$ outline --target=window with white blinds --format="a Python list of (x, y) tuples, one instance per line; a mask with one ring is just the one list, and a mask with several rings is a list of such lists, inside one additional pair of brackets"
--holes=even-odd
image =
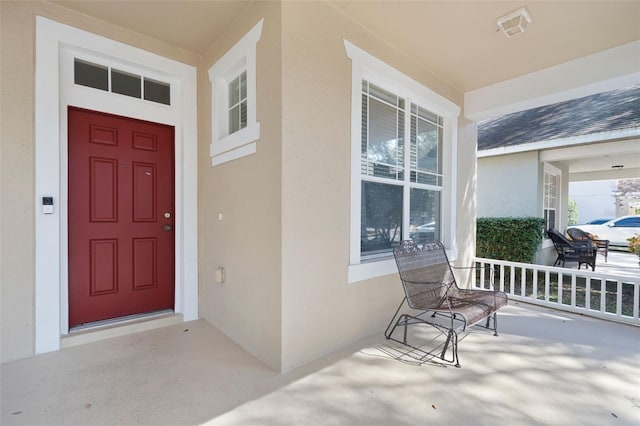
[(443, 121), (441, 117), (407, 99), (368, 81), (362, 80), (361, 146), (361, 212), (361, 256), (366, 257), (389, 253), (403, 239), (413, 239), (418, 242), (441, 238), (441, 210)]
[(438, 238), (446, 247), (451, 258), (455, 258), (456, 208), (456, 170), (457, 132), (460, 107), (454, 103), (348, 41), (344, 39), (345, 52), (352, 62), (351, 101), (351, 144), (350, 148), (351, 168), (351, 206), (349, 236), (350, 245), (349, 252), (348, 283), (356, 282), (398, 272), (391, 251), (401, 240), (410, 239), (420, 242)]

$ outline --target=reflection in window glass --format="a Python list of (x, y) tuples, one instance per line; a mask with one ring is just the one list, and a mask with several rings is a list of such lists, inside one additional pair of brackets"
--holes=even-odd
[(404, 100), (372, 84), (365, 82), (365, 91), (363, 95), (362, 160), (362, 174), (366, 175), (400, 180), (404, 180)]
[(170, 86), (169, 84), (146, 78), (144, 78), (144, 99), (150, 101), (167, 105), (170, 105)]
[(409, 237), (419, 244), (421, 244), (428, 240), (436, 239), (440, 241), (440, 237), (441, 222), (440, 218), (441, 192), (437, 191), (414, 188), (410, 188), (410, 233)]
[(241, 129), (240, 128), (240, 119), (239, 121), (240, 113), (240, 107), (241, 106), (237, 105), (230, 109), (229, 114), (229, 132), (230, 134), (236, 132)]
[(374, 182), (362, 181), (361, 186), (362, 191), (361, 202), (361, 254), (368, 255), (389, 252), (402, 240), (403, 187), (399, 185), (393, 185)]
[(442, 142), (443, 138), (441, 118), (432, 113), (412, 104), (411, 129), (411, 181), (419, 183), (442, 186)]
[(109, 90), (108, 72), (108, 67), (106, 67), (76, 59), (74, 61), (74, 83), (80, 85), (102, 90), (107, 91)]
[(247, 112), (246, 71), (228, 83), (229, 100), (228, 107), (228, 125), (229, 135), (247, 126)]
[(111, 71), (111, 92), (120, 94), (137, 98), (141, 98), (142, 89), (141, 86), (141, 76), (127, 73), (113, 69)]

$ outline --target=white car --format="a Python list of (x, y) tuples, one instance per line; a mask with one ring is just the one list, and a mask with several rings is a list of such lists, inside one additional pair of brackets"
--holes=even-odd
[(625, 216), (615, 219), (609, 221), (599, 225), (578, 225), (567, 227), (570, 228), (577, 228), (593, 235), (597, 235), (598, 239), (605, 240), (609, 240), (611, 245), (628, 247), (630, 242), (626, 240), (631, 238), (636, 234), (640, 234), (640, 215), (633, 215), (629, 216)]

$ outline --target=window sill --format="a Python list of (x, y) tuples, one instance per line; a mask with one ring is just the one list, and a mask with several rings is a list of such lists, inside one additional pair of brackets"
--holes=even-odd
[(219, 155), (212, 157), (212, 166), (216, 166), (224, 163), (256, 153), (256, 143), (254, 142), (239, 147), (223, 153)]
[(395, 260), (392, 256), (369, 261), (358, 264), (349, 265), (348, 270), (348, 283), (353, 283), (391, 274), (397, 274), (398, 272)]
[(255, 141), (260, 138), (260, 122), (250, 124), (241, 130), (224, 137), (216, 140), (211, 144), (210, 151), (210, 156), (215, 157), (227, 152), (241, 147)]
[[(379, 258), (366, 260), (359, 264), (351, 264), (348, 268), (348, 283), (353, 283), (367, 280), (387, 275), (398, 274), (397, 265), (393, 256), (387, 256)], [(447, 256), (450, 262), (456, 260), (457, 256), (457, 250), (446, 249)]]

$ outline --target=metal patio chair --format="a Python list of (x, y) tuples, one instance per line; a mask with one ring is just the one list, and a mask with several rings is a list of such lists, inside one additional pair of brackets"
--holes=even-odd
[(607, 263), (608, 256), (608, 252), (610, 240), (603, 240), (595, 238), (592, 234), (586, 232), (578, 228), (570, 228), (566, 231), (572, 241), (589, 241), (593, 243), (596, 247), (604, 253), (605, 261)]
[(555, 229), (551, 228), (546, 232), (553, 243), (557, 253), (557, 257), (553, 266), (561, 265), (563, 268), (566, 262), (578, 262), (578, 269), (580, 269), (582, 264), (586, 264), (587, 266), (591, 266), (593, 271), (595, 272), (597, 248), (591, 241), (570, 241), (562, 234)]
[[(507, 294), (499, 291), (462, 289), (458, 287), (444, 247), (439, 241), (432, 240), (420, 246), (409, 240), (402, 243), (393, 251), (404, 290), (405, 296), (391, 320), (385, 332), (386, 338), (405, 345), (426, 355), (434, 351), (426, 351), (408, 343), (407, 338), (408, 326), (422, 324), (434, 327), (447, 337), (439, 357), (446, 362), (455, 362), (455, 367), (460, 367), (458, 355), (458, 332), (463, 331), (467, 328), (486, 319), (485, 327), (493, 330), (497, 337), (497, 316), (496, 311), (507, 304)], [(400, 340), (394, 337), (394, 332), (398, 327), (402, 328), (403, 336)], [(413, 313), (399, 313), (406, 303)], [(452, 350), (452, 359), (447, 359), (446, 354), (450, 346)], [(493, 318), (493, 327), (489, 326)]]

